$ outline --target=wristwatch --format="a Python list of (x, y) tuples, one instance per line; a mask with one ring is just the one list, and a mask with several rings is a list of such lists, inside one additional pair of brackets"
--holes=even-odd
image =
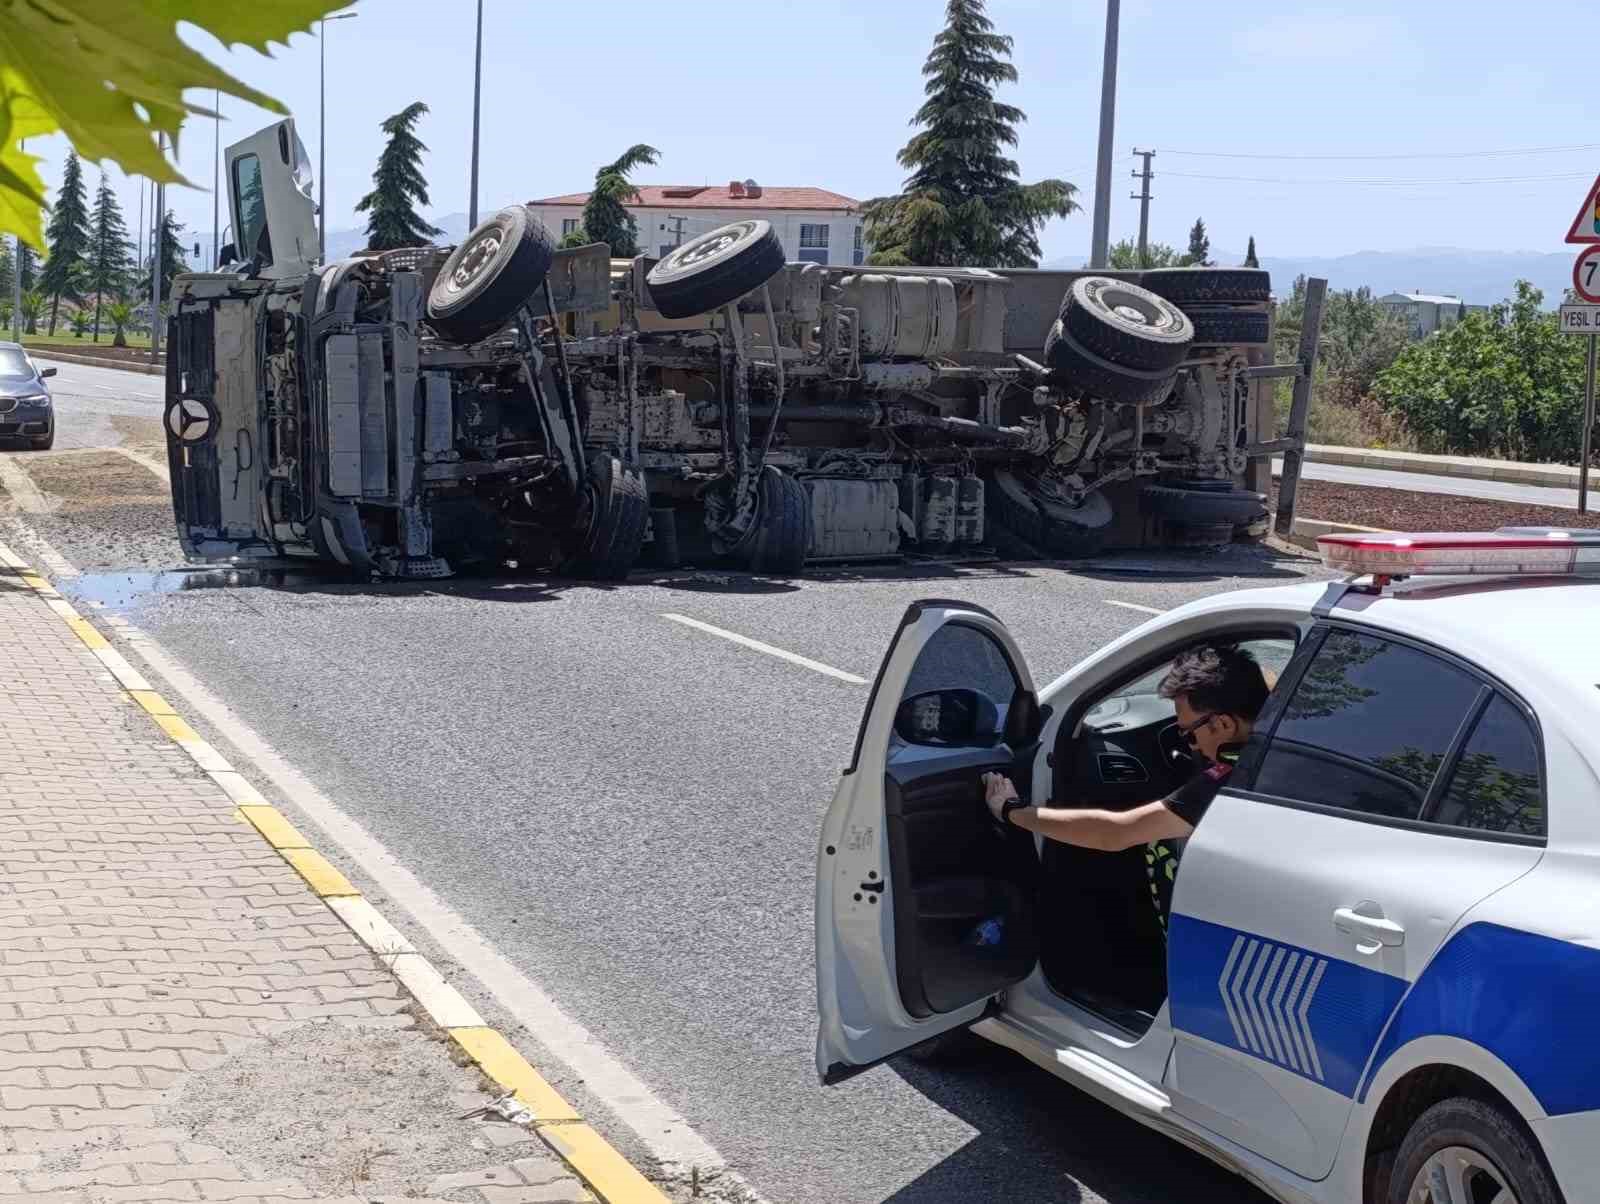
[(1003, 802), (1000, 814), (1000, 822), (1004, 825), (1009, 825), (1012, 812), (1029, 805), (1019, 797), (1013, 797)]

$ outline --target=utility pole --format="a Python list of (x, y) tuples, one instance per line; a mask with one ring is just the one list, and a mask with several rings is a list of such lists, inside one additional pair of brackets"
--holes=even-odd
[(1095, 204), (1090, 267), (1101, 268), (1107, 266), (1109, 255), (1109, 225), (1118, 39), (1120, 16), (1120, 0), (1107, 0), (1107, 8)]
[(1149, 189), (1153, 175), (1150, 164), (1155, 151), (1142, 151), (1135, 148), (1133, 154), (1143, 158), (1143, 169), (1132, 171), (1133, 177), (1143, 181), (1141, 193), (1130, 194), (1130, 198), (1141, 201), (1138, 243), (1138, 264), (1141, 269), (1149, 268), (1148, 249), (1148, 226), (1149, 204), (1152, 199)]
[[(19, 233), (15, 238), (15, 249), (13, 261), (13, 279), (12, 340), (20, 344), (21, 336), (22, 282), (23, 266), (23, 245)], [(19, 149), (25, 146), (25, 140), (19, 140)]]
[[(160, 343), (161, 276), (162, 262), (162, 235), (164, 231), (164, 184), (155, 182), (155, 205), (156, 220), (152, 241), (152, 250), (150, 346), (150, 361), (153, 366), (157, 361)], [(164, 159), (164, 135), (158, 132), (158, 152)]]
[(684, 233), (684, 227), (688, 219), (683, 216), (669, 215), (667, 221), (660, 224), (660, 228), (664, 231), (671, 229), (674, 236), (674, 248), (682, 245)]
[(220, 217), (219, 206), (220, 170), (220, 89), (215, 91), (214, 108), (216, 115), (214, 122), (214, 169), (213, 192), (213, 242), (212, 271), (217, 271), (219, 267), (219, 251)]
[(477, 14), (471, 156), (469, 206), (469, 231), (478, 225), (479, 148), (481, 84), (482, 35), (483, 27), (483, 0), (477, 0)]
[[(325, 77), (326, 73), (325, 38), (325, 25), (330, 20), (352, 19), (357, 16), (357, 12), (347, 12), (320, 19), (318, 25), (319, 57), (319, 125), (318, 208), (319, 260), (326, 262), (326, 128)], [(254, 248), (239, 247), (240, 255), (253, 254)], [(234, 233), (237, 241), (243, 234), (237, 229)]]

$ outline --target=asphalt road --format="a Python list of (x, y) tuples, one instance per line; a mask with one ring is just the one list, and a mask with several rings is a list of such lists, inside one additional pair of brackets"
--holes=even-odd
[(57, 368), (57, 376), (48, 382), (57, 411), (56, 449), (93, 448), (118, 446), (130, 438), (160, 439), (159, 426), (162, 415), (163, 383), (162, 377), (62, 362), (38, 356), (39, 366)]
[[(14, 539), (18, 517), (88, 576), (61, 584), (78, 598), (125, 612), (391, 850), (674, 1107), (773, 1203), (916, 1204), (1198, 1200), (1259, 1204), (1262, 1197), (1205, 1161), (1102, 1107), (1017, 1058), (997, 1051), (965, 1071), (935, 1071), (901, 1059), (827, 1091), (816, 1085), (812, 907), (817, 829), (852, 742), (868, 689), (663, 617), (681, 614), (870, 680), (905, 605), (927, 595), (975, 600), (1008, 623), (1040, 684), (1148, 615), (1208, 592), (1297, 579), (1308, 565), (1248, 551), (1208, 560), (1126, 556), (1085, 571), (1010, 565), (833, 574), (798, 584), (686, 573), (606, 589), (561, 582), (460, 581), (398, 586), (326, 585), (151, 592), (150, 570), (180, 563), (158, 481), (124, 477), (138, 466), (117, 455), (28, 456), (24, 466), (51, 504), (22, 515), (0, 491), (0, 539)], [(120, 396), (95, 390), (111, 372), (63, 367), (57, 392), (62, 432), (147, 413), (155, 382), (136, 377)]]
[[(1339, 483), (1427, 493), (1438, 493), (1534, 505), (1576, 509), (1578, 504), (1578, 490), (1544, 487), (1469, 478), (1448, 477), (1422, 473), (1360, 468), (1351, 466), (1306, 462), (1302, 467), (1305, 478)], [(1281, 474), (1281, 461), (1274, 461), (1274, 474)]]

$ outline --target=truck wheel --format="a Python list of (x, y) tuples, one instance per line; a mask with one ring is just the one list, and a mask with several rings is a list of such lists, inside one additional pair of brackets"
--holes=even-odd
[(1509, 1204), (1562, 1204), (1562, 1195), (1539, 1149), (1523, 1125), (1499, 1107), (1477, 1099), (1462, 1097), (1445, 1100), (1429, 1108), (1412, 1126), (1400, 1146), (1380, 1204), (1456, 1204), (1460, 1202), (1494, 1201)]
[(647, 494), (642, 479), (635, 473), (624, 468), (616, 458), (604, 453), (597, 453), (589, 460), (589, 521), (578, 547), (563, 567), (569, 575), (593, 580), (612, 581), (624, 580), (639, 558), (648, 510)]
[(551, 235), (526, 206), (514, 205), (500, 210), (472, 230), (441, 267), (428, 295), (429, 322), (444, 336), (458, 342), (476, 341), (499, 329), (543, 283), (553, 261), (555, 248)]
[(1212, 484), (1196, 482), (1196, 487), (1184, 487), (1180, 485), (1146, 485), (1141, 490), (1141, 500), (1147, 513), (1172, 523), (1185, 526), (1225, 525), (1230, 528), (1256, 521), (1266, 514), (1265, 495), (1220, 483), (1222, 488), (1208, 487)]
[(1133, 404), (1154, 404), (1163, 401), (1171, 392), (1178, 376), (1175, 367), (1153, 370), (1137, 369), (1115, 363), (1087, 349), (1065, 330), (1063, 321), (1059, 320), (1053, 325), (1045, 343), (1044, 356), (1054, 383), (1067, 392), (1106, 401)]
[(1191, 320), (1175, 304), (1145, 289), (1112, 278), (1088, 276), (1074, 280), (1063, 300), (1060, 315), (1064, 328), (1081, 348), (1116, 364), (1140, 370), (1171, 370), (1181, 363), (1196, 335)]
[(1206, 308), (1191, 305), (1185, 311), (1192, 322), (1195, 330), (1194, 344), (1198, 346), (1264, 345), (1270, 341), (1270, 318), (1266, 312), (1224, 308)]
[(651, 567), (670, 570), (678, 568), (681, 562), (676, 512), (672, 507), (650, 508), (651, 527), (653, 534), (651, 542), (644, 546), (644, 556)]
[(734, 301), (767, 282), (785, 266), (783, 247), (768, 221), (742, 220), (719, 228), (679, 246), (653, 267), (646, 278), (650, 296), (662, 316), (677, 320), (713, 311)]
[(809, 493), (801, 482), (771, 466), (766, 466), (757, 487), (760, 491), (758, 521), (748, 553), (751, 572), (792, 577), (801, 572), (812, 540), (812, 515)]
[(1270, 273), (1261, 269), (1239, 268), (1188, 267), (1149, 270), (1141, 274), (1140, 283), (1143, 287), (1181, 306), (1186, 302), (1259, 302), (1269, 300), (1271, 294)]
[(1008, 469), (999, 469), (990, 477), (993, 489), (986, 490), (986, 500), (991, 505), (991, 521), (1040, 552), (1051, 556), (1070, 559), (1097, 555), (1104, 547), (1111, 527), (1112, 510), (1104, 495), (1097, 491), (1088, 494), (1078, 508), (1072, 508), (1051, 499), (1039, 497), (1018, 474)]

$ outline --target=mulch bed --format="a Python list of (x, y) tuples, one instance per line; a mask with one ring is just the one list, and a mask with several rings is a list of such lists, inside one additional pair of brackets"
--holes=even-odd
[[(1300, 517), (1393, 530), (1426, 531), (1490, 531), (1502, 526), (1542, 526), (1600, 528), (1600, 515), (1594, 512), (1600, 505), (1600, 494), (1592, 498), (1590, 513), (1581, 515), (1576, 509), (1529, 505), (1460, 496), (1361, 486), (1314, 480), (1301, 480), (1295, 510)], [(1274, 481), (1269, 503), (1276, 510), (1279, 483)]]

